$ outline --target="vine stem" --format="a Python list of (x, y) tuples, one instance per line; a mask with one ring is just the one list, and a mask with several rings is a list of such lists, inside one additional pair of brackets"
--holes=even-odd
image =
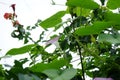
[(85, 80), (85, 75), (84, 72), (85, 74), (84, 68), (83, 59), (80, 46), (81, 44), (83, 46), (79, 41), (77, 36), (73, 35), (75, 37), (77, 45), (77, 47), (79, 54), (81, 64), (82, 72), (82, 76), (83, 80)]
[[(85, 74), (84, 68), (83, 59), (80, 46), (79, 43), (78, 36), (77, 38), (77, 42), (78, 50), (80, 58), (81, 63), (82, 73), (83, 80), (85, 80), (85, 75), (84, 72)], [(82, 7), (80, 10), (80, 16), (82, 15)], [(80, 17), (80, 26), (81, 25), (81, 21), (82, 21)]]
[(85, 80), (85, 74), (83, 73), (85, 73), (84, 69), (83, 58), (81, 53), (81, 49), (78, 43), (77, 43), (79, 55), (81, 63), (82, 70), (82, 74), (83, 80)]
[[(77, 47), (79, 54), (81, 64), (82, 72), (82, 76), (83, 80), (85, 80), (85, 76), (84, 72), (85, 74), (84, 68), (83, 59), (81, 51), (80, 45), (78, 37), (73, 35), (75, 37), (77, 45)], [(82, 15), (82, 7), (80, 10), (80, 16)], [(80, 17), (80, 21), (81, 22), (82, 21)], [(74, 26), (73, 29), (75, 32)], [(79, 17), (75, 18), (76, 19)], [(81, 23), (80, 24), (81, 26)]]

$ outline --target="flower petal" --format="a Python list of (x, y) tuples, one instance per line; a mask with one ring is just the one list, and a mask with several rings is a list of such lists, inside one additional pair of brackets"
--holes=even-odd
[(46, 43), (46, 45), (51, 44), (53, 44), (58, 41), (59, 37), (59, 36), (56, 37), (50, 40)]

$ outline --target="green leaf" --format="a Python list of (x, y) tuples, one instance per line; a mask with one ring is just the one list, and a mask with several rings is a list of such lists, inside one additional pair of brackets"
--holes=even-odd
[(94, 9), (99, 8), (99, 5), (95, 2), (92, 0), (68, 0), (66, 4), (67, 6), (76, 7), (80, 7), (90, 9)]
[(108, 42), (112, 44), (115, 44), (120, 43), (120, 34), (113, 35), (111, 34), (100, 34), (98, 37), (98, 41), (101, 42)]
[(43, 73), (47, 75), (48, 77), (52, 79), (59, 76), (60, 72), (59, 70), (55, 69), (46, 69), (48, 70), (44, 70)]
[(30, 70), (34, 72), (41, 72), (48, 69), (58, 69), (64, 66), (64, 64), (65, 66), (67, 61), (65, 59), (61, 59), (59, 60), (55, 60), (52, 62), (47, 64), (41, 63), (39, 63), (31, 67)]
[(0, 80), (5, 80), (5, 77), (0, 77)]
[(77, 73), (77, 70), (72, 68), (71, 69), (67, 69), (62, 72), (62, 74), (54, 79), (52, 80), (69, 80), (73, 78)]
[(111, 12), (106, 12), (108, 13), (105, 13), (104, 17), (105, 21), (107, 21), (111, 22), (113, 27), (116, 29), (120, 30), (120, 21), (119, 23), (120, 19), (120, 14), (115, 13)]
[(111, 12), (107, 12), (107, 14), (106, 12), (104, 17), (106, 21), (111, 21), (113, 23), (118, 25), (119, 24), (120, 26), (120, 21), (119, 23), (120, 19), (120, 14), (115, 13)]
[(120, 7), (120, 0), (108, 0), (107, 5), (107, 7), (111, 9), (115, 9)]
[(67, 69), (63, 72), (61, 76), (63, 79), (64, 80), (69, 80), (75, 76), (77, 72), (77, 70), (72, 68), (71, 69)]
[(75, 34), (80, 35), (85, 35), (98, 34), (103, 30), (109, 27), (110, 27), (111, 23), (109, 22), (97, 22), (93, 23), (93, 25), (84, 27), (82, 27), (78, 28), (75, 32)]
[(31, 45), (27, 45), (19, 48), (14, 48), (10, 50), (5, 54), (7, 55), (14, 55), (23, 54), (30, 51), (32, 48), (33, 46), (34, 48), (35, 44), (29, 44)]
[(50, 69), (43, 71), (50, 79), (51, 77), (51, 80), (70, 80), (71, 79), (76, 75), (77, 71), (76, 69), (70, 68), (71, 69), (67, 69), (63, 71), (62, 72), (60, 75), (60, 71), (55, 69)]
[(18, 74), (18, 76), (19, 80), (33, 80), (33, 78), (27, 75), (22, 74)]
[(91, 10), (89, 9), (82, 8), (80, 7), (76, 7), (74, 10), (74, 11), (77, 15), (78, 16), (88, 16), (89, 15)]
[(41, 22), (40, 23), (39, 25), (44, 28), (46, 28), (44, 29), (54, 27), (63, 21), (61, 20), (63, 19), (61, 19), (65, 14), (67, 12), (63, 11), (60, 11), (58, 12), (52, 16)]
[(18, 76), (19, 80), (42, 80), (40, 78), (35, 75), (31, 74), (30, 75), (26, 74), (23, 74), (19, 73)]

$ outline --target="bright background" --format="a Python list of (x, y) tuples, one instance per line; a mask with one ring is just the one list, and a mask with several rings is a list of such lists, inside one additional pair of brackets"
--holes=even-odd
[[(10, 20), (8, 20), (4, 19), (4, 13), (12, 13), (13, 11), (11, 7), (9, 6), (12, 4), (16, 4), (16, 11), (15, 9), (17, 16), (17, 18), (20, 23), (21, 24), (25, 26), (25, 27), (29, 26), (33, 26), (39, 19), (42, 20), (43, 20), (49, 17), (57, 12), (62, 10), (66, 10), (66, 8), (65, 4), (66, 0), (54, 0), (57, 5), (52, 5), (52, 1), (50, 0), (3, 0), (5, 1), (0, 0), (0, 57), (4, 56), (8, 50), (12, 49), (13, 48), (21, 47), (25, 44), (24, 43), (21, 39), (21, 41), (16, 38), (12, 38), (11, 36), (11, 32), (16, 29), (12, 26), (12, 24)], [(5, 64), (13, 65), (14, 63), (14, 59), (17, 59), (18, 60), (24, 57), (28, 57), (30, 55), (26, 54), (24, 55), (18, 56), (6, 57), (0, 60), (0, 64), (2, 64), (7, 65)], [(32, 32), (32, 38), (35, 40), (37, 40), (39, 36), (40, 32), (41, 34), (42, 29), (43, 28), (39, 27), (37, 29)], [(45, 37), (48, 36), (50, 35), (45, 35)], [(52, 50), (54, 50), (53, 48)], [(51, 51), (50, 49), (49, 51)], [(27, 66), (26, 64), (25, 66)]]
[[(13, 48), (15, 48), (20, 47), (24, 45), (23, 41), (18, 41), (20, 40), (11, 37), (11, 33), (14, 29), (14, 28), (9, 20), (5, 20), (3, 16), (6, 12), (10, 13), (12, 12), (12, 8), (9, 6), (12, 4), (16, 4), (16, 13), (18, 16), (17, 18), (20, 23), (21, 24), (25, 26), (34, 25), (37, 21), (39, 19), (43, 20), (49, 17), (57, 12), (62, 10), (66, 10), (66, 8), (65, 4), (66, 0), (54, 0), (57, 5), (52, 5), (51, 3), (53, 2), (50, 0), (5, 0), (1, 0), (0, 3), (0, 49), (1, 49), (0, 53), (0, 57), (4, 55), (7, 51)], [(0, 61), (0, 65), (1, 63), (8, 64), (8, 63), (12, 64), (14, 60), (13, 61), (14, 57), (11, 58), (3, 59)], [(38, 28), (36, 32), (35, 30), (34, 37), (35, 39), (39, 34), (41, 32), (41, 28)], [(77, 62), (75, 62), (75, 64), (79, 63), (79, 61)], [(17, 55), (15, 58), (19, 58)], [(77, 67), (79, 67), (78, 65)]]
[[(1, 0), (0, 3), (0, 49), (2, 49), (2, 51), (0, 51), (0, 56), (5, 54), (9, 49), (19, 47), (23, 45), (23, 42), (11, 37), (11, 32), (15, 29), (12, 26), (11, 22), (9, 20), (5, 20), (3, 16), (4, 14), (4, 13), (8, 12), (12, 12), (12, 8), (9, 6), (12, 4), (16, 4), (16, 13), (18, 16), (17, 18), (20, 23), (21, 24), (26, 26), (30, 25), (34, 25), (37, 21), (39, 19), (43, 20), (49, 17), (57, 12), (61, 10), (66, 10), (66, 8), (65, 4), (66, 0), (54, 0), (55, 3), (59, 5), (52, 5), (52, 1), (50, 0)], [(41, 28), (39, 28), (34, 34), (35, 35), (34, 37), (38, 36), (40, 31), (41, 31)]]

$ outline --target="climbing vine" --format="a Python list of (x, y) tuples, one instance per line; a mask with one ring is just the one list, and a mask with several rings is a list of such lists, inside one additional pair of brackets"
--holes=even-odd
[[(0, 80), (49, 80), (47, 79), (54, 80), (86, 80), (86, 75), (92, 78), (101, 77), (107, 78), (111, 78), (115, 80), (119, 80), (120, 78), (119, 76), (120, 72), (120, 31), (119, 33), (120, 27), (120, 9), (119, 9), (120, 5), (120, 1), (118, 0), (108, 0), (106, 3), (106, 0), (100, 0), (101, 4), (96, 3), (92, 0), (67, 0), (66, 3), (67, 9), (63, 11), (60, 11), (54, 14), (50, 17), (44, 20), (38, 20), (34, 26), (27, 26), (27, 27), (19, 23), (17, 19), (17, 15), (15, 11), (15, 4), (12, 4), (11, 7), (14, 11), (11, 13), (6, 13), (4, 14), (4, 18), (11, 21), (15, 30), (12, 31), (11, 34), (12, 37), (23, 41), (25, 45), (24, 45), (19, 48), (15, 48), (11, 49), (7, 52), (5, 56), (13, 56), (28, 53), (30, 58), (30, 59), (26, 58), (14, 61), (15, 64), (9, 69), (11, 70), (5, 70), (1, 63), (0, 68)], [(39, 40), (34, 40), (31, 36), (31, 31), (38, 28), (38, 27), (42, 27), (44, 29), (39, 36)], [(51, 35), (49, 41), (44, 38), (46, 33), (48, 32), (51, 27), (55, 33), (61, 29), (64, 31)], [(54, 44), (57, 45), (53, 52), (46, 51), (47, 48)], [(70, 15), (70, 16), (66, 21), (62, 21), (62, 17), (66, 16), (64, 15)], [(77, 62), (76, 61), (79, 61), (78, 68), (73, 67), (75, 66), (72, 64)], [(23, 65), (30, 61), (29, 66), (24, 68), (23, 69)], [(74, 58), (73, 55), (77, 55), (79, 59), (73, 61)], [(45, 46), (44, 46), (39, 43), (45, 43)], [(31, 40), (32, 44), (28, 44)], [(114, 12), (114, 10), (119, 10), (116, 12)], [(3, 58), (5, 57), (1, 57), (1, 59)], [(39, 58), (39, 60), (36, 59)]]

